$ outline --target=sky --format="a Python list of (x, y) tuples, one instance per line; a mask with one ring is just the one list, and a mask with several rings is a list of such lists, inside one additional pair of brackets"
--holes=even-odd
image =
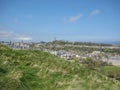
[(22, 41), (20, 40), (29, 41), (33, 41), (37, 42), (42, 41), (52, 41), (55, 39), (59, 40), (78, 41), (120, 41), (120, 0), (0, 0), (0, 40), (7, 41)]

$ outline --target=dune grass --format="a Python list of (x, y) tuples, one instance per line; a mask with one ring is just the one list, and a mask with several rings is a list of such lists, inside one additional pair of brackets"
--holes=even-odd
[(48, 53), (43, 52), (39, 51), (23, 50), (13, 50), (3, 45), (0, 45), (0, 90), (120, 90), (120, 82), (114, 79), (109, 78), (99, 73), (89, 69), (83, 66), (76, 63), (63, 60), (55, 56)]
[(120, 67), (116, 66), (104, 66), (102, 72), (103, 74), (109, 77), (114, 78), (120, 81)]

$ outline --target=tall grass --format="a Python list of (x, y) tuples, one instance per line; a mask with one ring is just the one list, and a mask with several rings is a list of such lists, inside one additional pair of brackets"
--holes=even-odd
[(48, 53), (43, 52), (39, 51), (23, 50), (15, 50), (9, 49), (9, 48), (2, 45), (0, 45), (0, 90), (120, 90), (120, 82), (114, 79), (107, 78), (106, 76), (102, 75), (99, 73), (89, 69), (76, 63), (63, 60), (55, 56)]

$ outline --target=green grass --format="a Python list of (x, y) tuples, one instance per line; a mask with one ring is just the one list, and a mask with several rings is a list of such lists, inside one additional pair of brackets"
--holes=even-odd
[(48, 53), (43, 52), (39, 51), (23, 50), (13, 50), (3, 45), (0, 45), (0, 90), (120, 90), (120, 82), (114, 79), (109, 78), (99, 73), (89, 69), (81, 65), (77, 64), (76, 63), (63, 60), (55, 56)]
[(108, 77), (115, 78), (119, 80), (120, 80), (120, 67), (116, 66), (104, 66), (103, 69), (102, 73), (108, 76)]

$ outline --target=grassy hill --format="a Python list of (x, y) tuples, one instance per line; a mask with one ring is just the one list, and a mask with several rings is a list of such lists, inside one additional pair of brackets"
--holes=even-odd
[(43, 52), (39, 51), (23, 50), (12, 50), (5, 46), (0, 44), (0, 90), (120, 90), (120, 82), (114, 79), (111, 79), (99, 73), (89, 69), (76, 63), (63, 60), (55, 56), (48, 53)]

